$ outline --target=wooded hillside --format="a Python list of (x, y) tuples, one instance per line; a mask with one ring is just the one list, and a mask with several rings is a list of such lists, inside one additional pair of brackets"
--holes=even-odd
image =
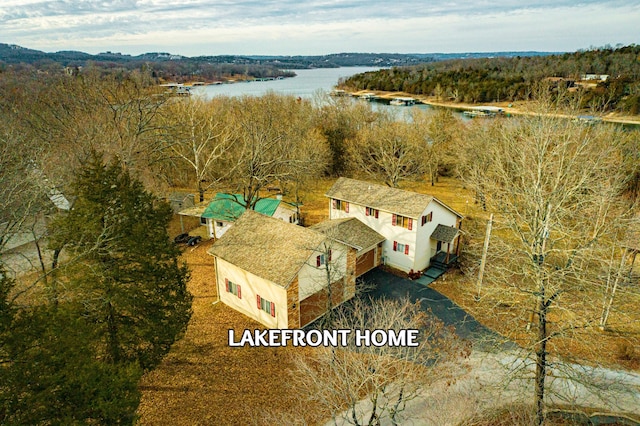
[[(397, 67), (353, 76), (344, 82), (344, 86), (358, 90), (400, 91), (412, 94), (432, 96), (456, 102), (475, 103), (527, 100), (531, 100), (536, 86), (546, 82), (554, 93), (570, 93), (572, 99), (578, 99), (581, 108), (596, 108), (601, 111), (618, 111), (634, 115), (640, 113), (640, 45), (631, 45), (618, 48), (602, 48), (550, 56), (504, 57), (450, 60), (407, 67)], [(607, 75), (606, 81), (594, 78)]]

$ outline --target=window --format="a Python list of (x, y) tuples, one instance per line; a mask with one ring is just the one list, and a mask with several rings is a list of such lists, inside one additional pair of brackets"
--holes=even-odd
[(275, 317), (275, 303), (274, 303), (260, 297), (262, 296), (258, 295), (257, 296), (257, 305), (258, 309), (263, 310), (263, 311), (268, 313), (269, 314), (273, 317)]
[(422, 226), (423, 226), (427, 223), (432, 221), (433, 212), (430, 212), (430, 213), (424, 216), (422, 216)]
[(379, 217), (379, 210), (370, 207), (366, 207), (366, 216), (371, 216), (377, 218)]
[(226, 291), (233, 294), (239, 298), (239, 299), (243, 298), (241, 296), (241, 286), (237, 284), (232, 282), (225, 278), (225, 283)]
[(293, 213), (290, 217), (289, 215), (289, 223), (297, 223), (298, 221), (298, 215), (297, 213)]
[[(316, 257), (316, 266), (319, 267), (323, 265), (327, 264), (327, 255), (323, 254), (321, 254)], [(328, 261), (332, 261), (332, 251), (330, 248), (328, 251)]]
[(217, 221), (216, 224), (217, 227), (223, 227), (224, 225), (224, 223), (220, 221)]
[(332, 199), (332, 208), (335, 210), (342, 210), (348, 213), (349, 211), (349, 202), (344, 201), (335, 199)]
[(399, 242), (395, 241), (393, 243), (393, 249), (394, 251), (403, 253), (406, 255), (410, 254), (409, 253), (409, 245), (407, 244), (397, 243)]
[(413, 219), (399, 215), (392, 214), (392, 225), (395, 226), (399, 226), (409, 229), (407, 230), (412, 230), (413, 224)]
[(202, 225), (206, 225), (207, 223), (207, 219), (204, 217), (200, 217), (200, 224)]

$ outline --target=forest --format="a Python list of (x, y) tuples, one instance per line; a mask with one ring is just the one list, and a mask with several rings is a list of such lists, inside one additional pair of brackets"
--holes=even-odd
[[(571, 53), (543, 56), (526, 56), (447, 60), (407, 67), (397, 67), (352, 76), (342, 83), (345, 87), (357, 90), (399, 91), (419, 95), (433, 96), (441, 100), (470, 103), (507, 102), (532, 99), (536, 93), (536, 86), (546, 84), (548, 90), (561, 98), (568, 92), (571, 98), (579, 99), (579, 108), (602, 112), (615, 111), (630, 115), (640, 114), (640, 46), (631, 45), (617, 48), (597, 48)], [(607, 75), (608, 79), (597, 84), (595, 88), (585, 88), (576, 84), (587, 74)]]
[[(504, 335), (532, 357), (535, 378), (529, 399), (536, 424), (542, 424), (550, 394), (548, 374), (558, 357), (575, 363), (600, 363), (598, 352), (610, 342), (628, 342), (619, 368), (638, 369), (638, 274), (625, 250), (635, 245), (630, 236), (640, 228), (640, 138), (637, 130), (606, 124), (588, 125), (558, 116), (576, 103), (544, 90), (530, 93), (538, 113), (527, 117), (462, 121), (447, 109), (413, 110), (410, 120), (350, 98), (319, 96), (311, 101), (272, 93), (259, 97), (171, 97), (162, 92), (149, 68), (117, 72), (89, 67), (76, 75), (31, 73), (8, 69), (0, 73), (0, 286), (0, 424), (133, 424), (138, 420), (143, 378), (154, 372), (186, 333), (195, 300), (187, 288), (192, 272), (168, 231), (173, 216), (165, 199), (170, 191), (187, 188), (202, 202), (214, 192), (241, 194), (248, 210), (275, 185), (289, 201), (311, 206), (316, 182), (346, 175), (401, 188), (437, 189), (447, 178), (472, 195), (472, 210), (465, 219), (465, 246), (460, 264), (460, 276), (475, 277), (482, 254), (485, 220), (489, 213), (497, 215), (483, 285), (473, 290), (477, 306), (487, 306)], [(311, 396), (298, 411), (272, 414), (302, 425), (320, 421), (304, 417), (320, 411), (319, 419), (333, 419), (346, 405), (331, 398), (355, 403), (366, 395), (376, 395), (380, 402), (367, 416), (374, 420), (383, 412), (396, 417), (408, 398), (431, 386), (436, 377), (413, 362), (416, 353), (336, 353), (298, 352), (294, 378), (285, 392)], [(637, 71), (638, 47), (628, 47), (601, 55), (597, 52), (567, 54), (565, 64), (576, 73), (583, 73), (584, 55), (591, 55), (592, 71), (622, 76)], [(430, 326), (443, 364), (455, 372), (466, 352), (446, 338), (441, 324), (417, 315), (411, 306), (394, 306), (393, 312), (407, 312), (400, 320)], [(12, 240), (28, 234), (36, 250), (32, 270), (19, 272), (7, 258)], [(503, 61), (503, 69), (527, 75), (525, 81), (553, 65), (555, 58), (519, 58)], [(483, 75), (488, 60), (474, 60), (473, 65), (436, 64), (458, 80)], [(429, 68), (406, 69), (395, 68), (378, 75), (407, 84), (435, 71)], [(233, 366), (233, 354), (206, 341), (201, 352), (226, 353), (224, 361)], [(599, 346), (585, 354), (574, 349), (585, 338)], [(364, 313), (365, 317), (387, 329), (383, 315)], [(264, 405), (272, 401), (271, 395), (250, 394)], [(588, 387), (590, 378), (575, 372), (573, 378)], [(69, 204), (53, 202), (53, 195), (63, 195)], [(362, 359), (376, 361), (350, 371)], [(224, 416), (219, 406), (210, 416)], [(383, 362), (402, 356), (402, 363)], [(433, 363), (433, 352), (421, 353)], [(411, 377), (406, 388), (396, 384)], [(395, 400), (383, 406), (383, 397)]]
[(164, 52), (151, 52), (135, 56), (113, 52), (104, 52), (94, 55), (76, 51), (62, 51), (49, 53), (14, 45), (0, 44), (0, 73), (5, 68), (54, 73), (61, 73), (66, 68), (76, 71), (83, 67), (90, 67), (116, 70), (121, 69), (130, 71), (143, 68), (149, 70), (154, 77), (165, 81), (180, 82), (202, 81), (206, 82), (270, 77), (290, 77), (296, 74), (290, 70), (317, 68), (335, 68), (345, 66), (376, 66), (380, 67), (423, 63), (433, 60), (425, 55), (391, 54), (387, 53), (347, 53), (313, 56), (255, 56), (225, 55), (206, 55), (190, 57)]

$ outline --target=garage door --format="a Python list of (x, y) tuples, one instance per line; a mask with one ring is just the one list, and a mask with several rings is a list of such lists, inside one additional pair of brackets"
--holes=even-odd
[(357, 258), (356, 263), (356, 277), (360, 276), (368, 271), (374, 267), (375, 255), (375, 249), (372, 249)]
[(339, 280), (331, 285), (332, 293), (332, 300), (330, 305), (328, 302), (328, 293), (326, 288), (318, 291), (300, 302), (300, 327), (303, 327), (307, 325), (324, 314), (329, 306), (335, 307), (339, 305), (343, 302), (344, 292), (344, 285), (343, 280)]

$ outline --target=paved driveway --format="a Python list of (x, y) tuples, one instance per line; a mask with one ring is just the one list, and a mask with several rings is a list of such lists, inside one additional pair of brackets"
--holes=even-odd
[(505, 342), (504, 338), (481, 324), (471, 315), (444, 295), (431, 288), (416, 282), (392, 274), (379, 269), (375, 269), (360, 277), (366, 282), (374, 285), (375, 289), (368, 293), (373, 297), (385, 297), (391, 299), (399, 299), (407, 297), (412, 301), (420, 301), (423, 308), (430, 311), (448, 326), (454, 326), (458, 335), (463, 338), (471, 340), (475, 348), (486, 347), (487, 349), (491, 346), (495, 347), (496, 343), (500, 344), (503, 348), (512, 347), (513, 343)]

